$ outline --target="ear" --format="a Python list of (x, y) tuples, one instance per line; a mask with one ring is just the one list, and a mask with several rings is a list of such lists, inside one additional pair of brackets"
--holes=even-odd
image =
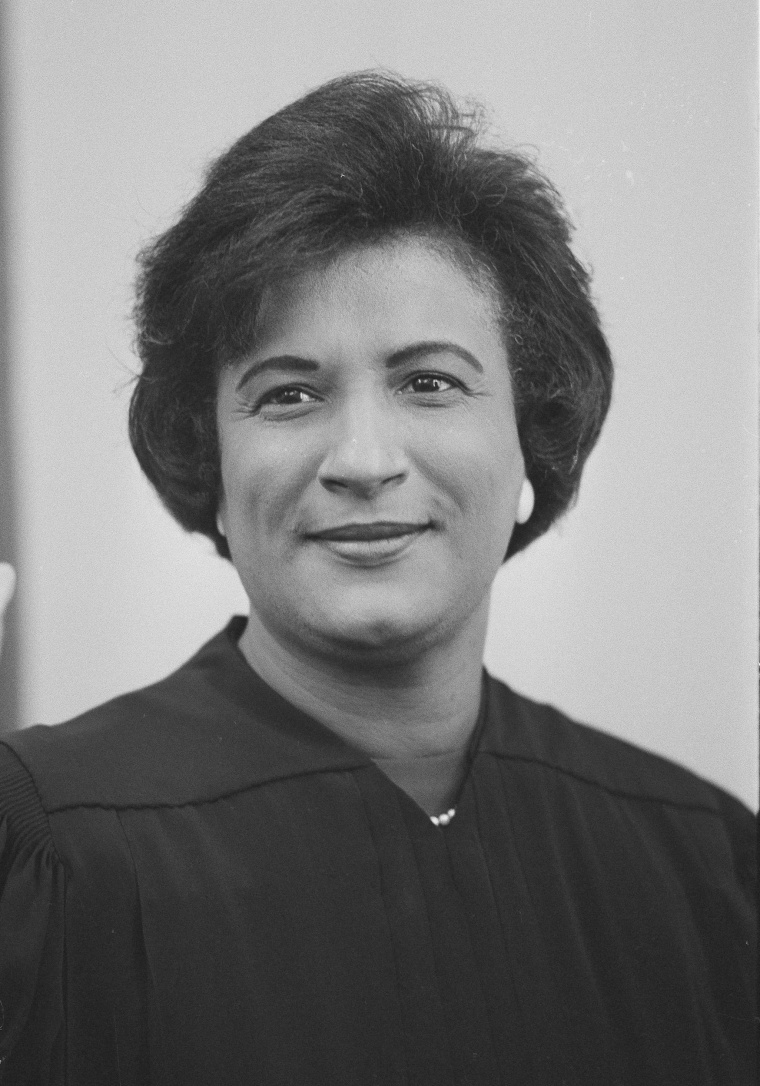
[(516, 518), (517, 523), (522, 524), (526, 523), (532, 514), (535, 501), (535, 495), (533, 487), (527, 476), (523, 481), (517, 507)]

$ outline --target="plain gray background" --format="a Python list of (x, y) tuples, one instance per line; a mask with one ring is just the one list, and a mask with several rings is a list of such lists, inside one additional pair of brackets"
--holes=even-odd
[(6, 33), (11, 386), (20, 587), (16, 608), (21, 720), (53, 722), (169, 671), (245, 603), (233, 571), (173, 525), (141, 477), (127, 445), (125, 419), (133, 359), (128, 318), (134, 255), (142, 241), (167, 225), (196, 188), (205, 163), (256, 122), (324, 79), (349, 70), (381, 64), (486, 102), (497, 132), (509, 142), (530, 146), (566, 197), (578, 227), (576, 249), (595, 269), (595, 290), (618, 367), (614, 404), (604, 435), (588, 466), (579, 504), (560, 528), (509, 564), (496, 583), (487, 657), (491, 669), (524, 692), (686, 764), (756, 805), (757, 516), (756, 355), (756, 37), (754, 4), (721, 0), (551, 2), (390, 0), (386, 2), (153, 0), (11, 0), (5, 5)]

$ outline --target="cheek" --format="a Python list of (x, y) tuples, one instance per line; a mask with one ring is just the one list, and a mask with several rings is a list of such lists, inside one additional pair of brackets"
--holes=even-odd
[(314, 473), (312, 459), (303, 443), (294, 444), (276, 433), (263, 435), (242, 435), (222, 447), (221, 461), (222, 485), (227, 518), (233, 525), (237, 522), (249, 527), (254, 524), (262, 530), (288, 524), (292, 519), (300, 498)]
[(524, 464), (515, 426), (500, 418), (496, 422), (480, 419), (478, 425), (465, 428), (453, 428), (444, 435), (445, 440), (437, 442), (435, 454), (428, 457), (429, 472), (435, 483), (461, 511), (464, 527), (471, 525), (474, 532), (478, 526), (491, 525), (499, 532), (504, 527), (511, 532), (524, 473)]

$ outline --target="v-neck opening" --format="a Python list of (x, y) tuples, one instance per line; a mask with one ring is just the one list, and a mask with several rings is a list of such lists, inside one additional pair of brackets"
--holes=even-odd
[[(454, 823), (463, 821), (462, 816), (470, 808), (471, 784), (472, 771), (477, 757), (481, 750), (488, 717), (488, 692), (489, 688), (487, 672), (483, 668), (481, 682), (481, 696), (478, 716), (467, 746), (465, 771), (459, 784), (455, 798), (450, 807), (454, 808), (455, 814), (448, 823), (437, 825), (432, 822), (432, 817), (414, 797), (393, 780), (373, 759), (370, 763), (372, 768), (397, 795), (404, 807), (414, 811), (415, 817), (423, 819), (432, 831), (450, 831)], [(436, 816), (445, 812), (435, 812)]]

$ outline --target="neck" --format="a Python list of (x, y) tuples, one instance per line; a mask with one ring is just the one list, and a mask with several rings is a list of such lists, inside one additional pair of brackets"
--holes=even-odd
[(282, 696), (376, 760), (427, 758), (464, 751), (477, 719), (480, 701), (482, 664), (488, 613), (487, 601), (454, 636), (395, 666), (345, 665), (337, 651), (332, 657), (316, 656), (278, 640), (253, 611), (240, 641), (241, 651), (255, 671)]

